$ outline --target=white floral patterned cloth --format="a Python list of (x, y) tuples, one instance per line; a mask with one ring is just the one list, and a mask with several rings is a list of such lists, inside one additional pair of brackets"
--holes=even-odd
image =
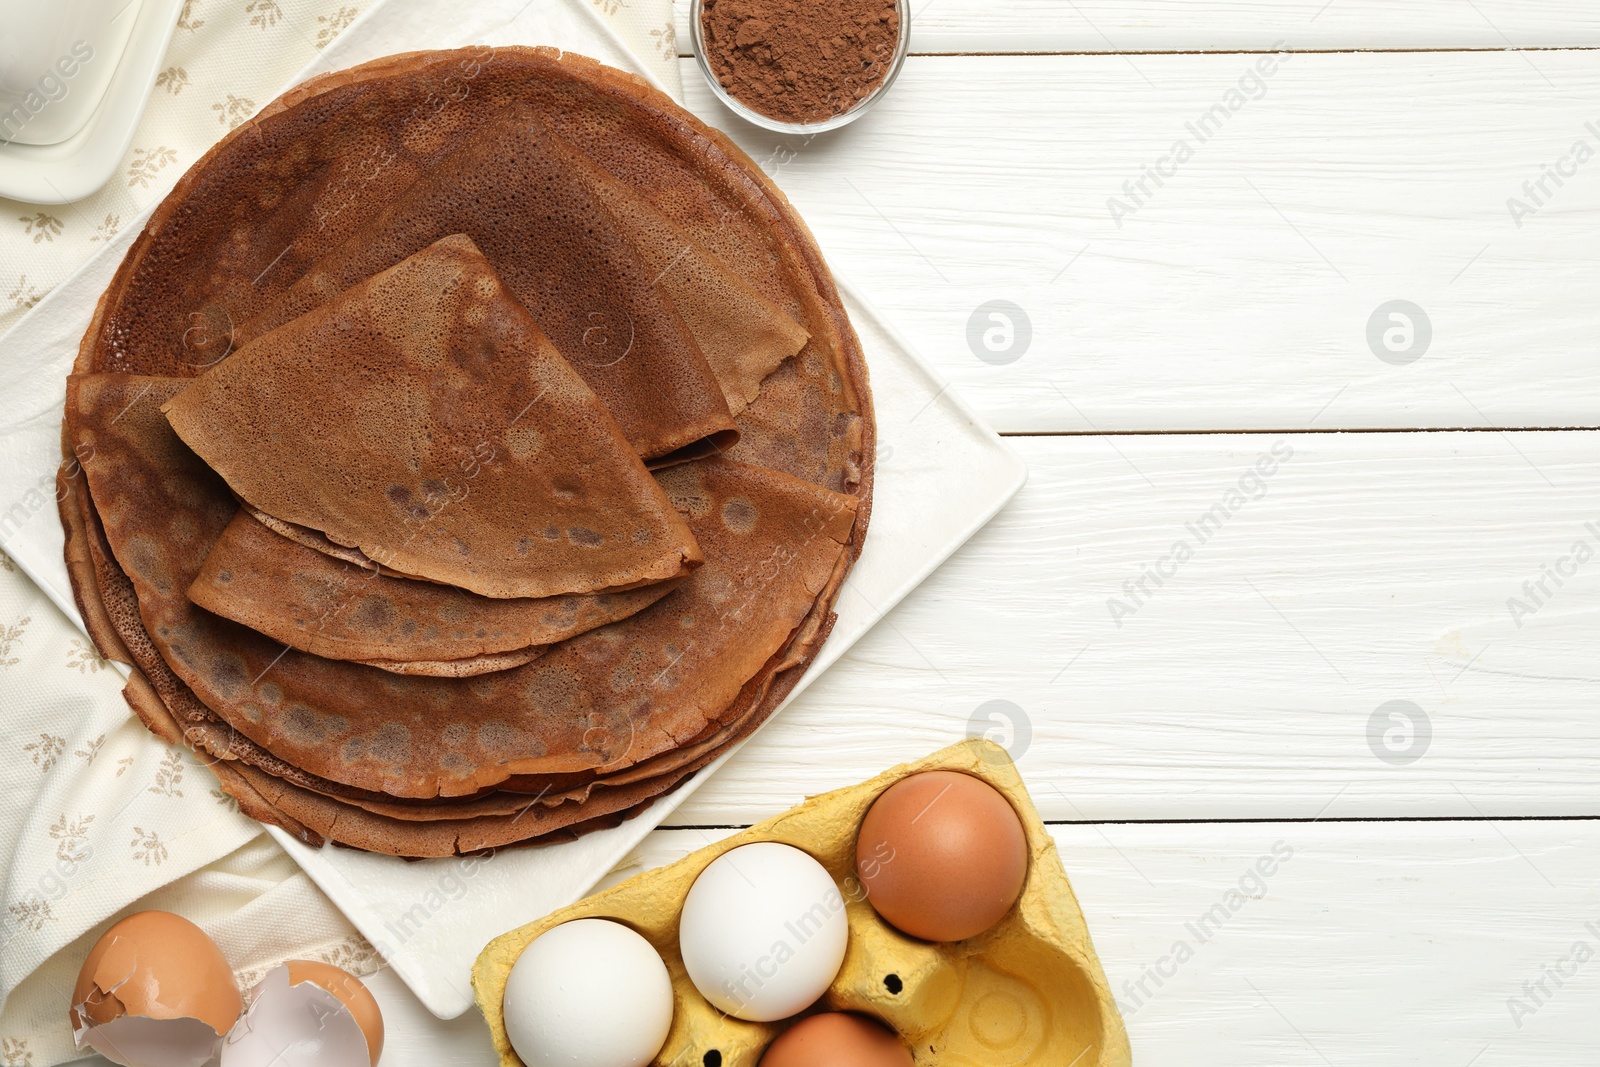
[[(94, 939), (117, 917), (149, 906), (175, 910), (203, 923), (218, 937), (244, 981), (290, 955), (352, 962), (369, 972), (376, 963), (370, 948), (271, 840), (218, 789), (216, 779), (187, 751), (162, 745), (130, 716), (120, 694), (123, 680), (30, 581), (0, 556), (0, 700), (7, 711), (0, 739), (0, 850), (8, 859), (0, 928), (0, 980), (9, 996), (0, 1017), (0, 1064), (40, 1067), (75, 1057), (65, 1013), (76, 972)], [(253, 915), (248, 924), (235, 917), (242, 907)]]
[[(75, 1058), (65, 1012), (77, 970), (94, 939), (122, 914), (153, 907), (177, 911), (197, 921), (216, 937), (246, 986), (283, 958), (321, 958), (364, 974), (380, 965), (371, 948), (253, 821), (244, 818), (193, 754), (161, 744), (132, 718), (120, 694), (124, 679), (10, 560), (0, 554), (0, 855), (6, 859), (0, 910), (0, 1067), (43, 1067)], [(0, 199), (0, 331), (9, 330), (66, 277), (144, 214), (213, 143), (276, 95), (298, 71), (323, 56), (331, 67), (355, 61), (330, 45), (368, 8), (373, 8), (368, 47), (385, 48), (385, 19), (402, 24), (430, 8), (458, 12), (463, 40), (539, 43), (546, 28), (585, 25), (600, 59), (624, 57), (671, 92), (680, 86), (670, 0), (487, 0), (464, 8), (446, 0), (186, 0), (148, 108), (118, 174), (100, 191), (71, 205), (43, 206)], [(389, 51), (420, 47), (400, 28)]]

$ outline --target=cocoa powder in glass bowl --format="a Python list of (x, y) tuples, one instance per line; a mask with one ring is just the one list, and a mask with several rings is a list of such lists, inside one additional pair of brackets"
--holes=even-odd
[(753, 123), (778, 132), (818, 132), (845, 124), (862, 114), (893, 82), (909, 46), (909, 20), (904, 0), (694, 0), (691, 16), (696, 56), (714, 92), (731, 109)]

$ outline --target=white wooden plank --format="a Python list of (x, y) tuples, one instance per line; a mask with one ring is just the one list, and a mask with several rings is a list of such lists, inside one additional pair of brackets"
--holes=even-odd
[(449, 1064), (464, 1067), (494, 1067), (499, 1063), (481, 1015), (472, 1010), (452, 1020), (442, 1020), (432, 1015), (393, 972), (387, 969), (363, 979), (378, 1001), (385, 1023), (383, 1062), (394, 1067), (428, 1064)]
[[(1514, 1067), (1529, 1063), (1591, 1067), (1600, 1051), (1592, 1014), (1600, 961), (1600, 827), (1593, 823), (1477, 823), (1429, 823), (1065, 826), (1052, 828), (1106, 972), (1121, 1000), (1136, 1062), (1143, 1067), (1237, 1067), (1241, 1064), (1306, 1065), (1346, 1064)], [(639, 857), (646, 868), (670, 862), (706, 843), (696, 830), (655, 833)], [(1203, 927), (1204, 941), (1190, 930), (1243, 883), (1243, 902), (1225, 918)], [(1275, 845), (1291, 854), (1259, 882), (1249, 874)], [(1181, 941), (1193, 951), (1179, 964), (1174, 950)]]
[[(1569, 556), (1600, 553), (1600, 432), (1555, 432), (1065, 437), (1013, 439), (1032, 469), (1029, 483), (1009, 508), (867, 635), (672, 816), (671, 825), (748, 823), (961, 738), (970, 731), (1005, 733), (979, 711), (992, 700), (1012, 703), (1019, 761), (1048, 819), (1079, 820), (1600, 814), (1600, 556), (1581, 564)], [(1201, 544), (1190, 527), (1242, 485), (1252, 496)], [(1173, 575), (1136, 601), (1125, 591), (1184, 540), (1194, 558), (1161, 563)], [(1403, 732), (1387, 703), (1412, 701), (1432, 728), (1426, 745)], [(880, 478), (919, 462), (885, 442)], [(1293, 451), (1258, 488), (1252, 470), (1275, 449)], [(1112, 597), (1137, 609), (1113, 621)], [(1558, 587), (1545, 569), (1573, 570)]]
[[(1293, 55), (1276, 68), (1261, 99), (1245, 102), (1172, 178), (1118, 227), (1106, 206), (1166, 153), (1264, 57), (1225, 55), (913, 58), (891, 97), (866, 117), (832, 136), (786, 140), (754, 130), (718, 106), (685, 60), (689, 105), (733, 135), (791, 196), (830, 256), (1001, 431), (1595, 426), (1600, 373), (1590, 319), (1572, 308), (1600, 285), (1592, 235), (1600, 221), (1600, 162), (1589, 161), (1518, 228), (1507, 206), (1550, 163), (1573, 169), (1575, 142), (1600, 156), (1600, 67), (1588, 52)], [(1420, 305), (1432, 323), (1429, 347), (1408, 366), (1383, 360), (1368, 343), (1368, 324), (1380, 307), (1398, 298)], [(1031, 345), (1008, 365), (980, 360), (967, 333), (980, 306), (998, 298), (1019, 304), (1031, 323)]]
[[(1239, 50), (1275, 47), (1280, 40), (1297, 49), (1502, 48), (1564, 47), (1600, 45), (1600, 11), (1577, 0), (1373, 0), (1102, 0), (1014, 0), (1000, 5), (988, 0), (912, 0), (914, 52), (1118, 52)], [(689, 0), (675, 0), (680, 55), (690, 55)]]

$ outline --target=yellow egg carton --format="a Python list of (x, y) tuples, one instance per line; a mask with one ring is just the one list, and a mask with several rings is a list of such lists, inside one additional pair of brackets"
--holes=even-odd
[[(647, 872), (493, 940), (477, 958), (472, 982), (504, 1067), (523, 1067), (508, 1038), (500, 1008), (510, 969), (526, 946), (546, 930), (579, 918), (610, 918), (634, 929), (658, 950), (674, 982), (675, 1010), (672, 1028), (653, 1067), (756, 1067), (767, 1046), (796, 1019), (765, 1024), (726, 1016), (698, 994), (677, 951), (679, 911), (689, 889), (708, 864), (733, 848), (763, 840), (786, 843), (807, 852), (825, 867), (845, 894), (850, 936), (843, 968), (815, 1010), (856, 1011), (882, 1019), (908, 1044), (915, 1064), (943, 1067), (1127, 1067), (1132, 1061), (1126, 1032), (1052, 838), (1036, 812), (1019, 774), (1003, 748), (975, 738), (892, 769), (864, 783), (811, 798), (788, 811), (662, 868)], [(1006, 917), (985, 933), (962, 942), (936, 944), (907, 937), (880, 920), (865, 897), (855, 871), (856, 832), (870, 805), (887, 787), (905, 776), (929, 770), (959, 770), (985, 780), (1009, 799), (1023, 824), (1030, 851), (1030, 867), (1020, 900)]]

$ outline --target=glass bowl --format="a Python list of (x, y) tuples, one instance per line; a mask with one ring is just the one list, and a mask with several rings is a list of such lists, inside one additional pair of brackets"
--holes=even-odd
[(798, 135), (816, 134), (840, 128), (860, 117), (887, 92), (897, 78), (909, 51), (911, 18), (907, 0), (897, 0), (899, 15), (899, 35), (895, 52), (884, 78), (873, 90), (846, 111), (817, 122), (795, 123), (774, 119), (744, 104), (722, 86), (711, 68), (703, 33), (702, 0), (692, 0), (690, 13), (691, 33), (694, 54), (701, 72), (713, 93), (726, 107), (751, 124), (775, 133)]

